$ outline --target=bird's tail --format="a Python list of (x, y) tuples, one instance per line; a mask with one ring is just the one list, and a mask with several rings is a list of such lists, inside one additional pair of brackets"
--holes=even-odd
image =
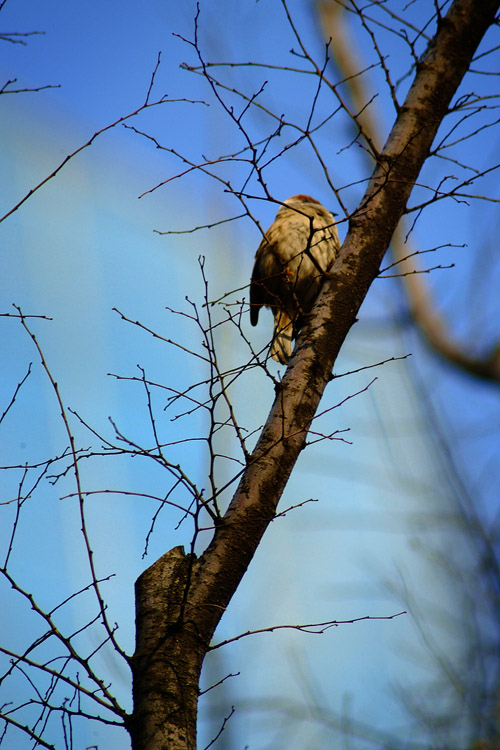
[(271, 343), (270, 351), (271, 357), (282, 364), (287, 364), (292, 354), (293, 323), (288, 314), (283, 311), (276, 311), (275, 315), (273, 339)]

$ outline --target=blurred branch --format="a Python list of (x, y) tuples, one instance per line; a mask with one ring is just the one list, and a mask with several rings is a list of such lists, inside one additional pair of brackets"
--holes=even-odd
[[(391, 245), (407, 296), (413, 320), (430, 347), (446, 361), (470, 374), (500, 385), (500, 343), (494, 347), (489, 356), (481, 358), (471, 356), (465, 348), (455, 341), (442, 317), (438, 313), (429, 293), (428, 288), (411, 256), (419, 254), (420, 251), (409, 248), (402, 229), (397, 227)], [(352, 35), (345, 6), (333, 0), (320, 0), (318, 7), (324, 34), (332, 40), (330, 48), (333, 61), (346, 81), (355, 108), (359, 110), (364, 132), (369, 133), (371, 138), (378, 148), (383, 139), (380, 123), (375, 114), (374, 107), (365, 107), (371, 96), (366, 87), (366, 77), (358, 75), (361, 63), (361, 50)], [(443, 138), (439, 146), (444, 147)], [(394, 94), (392, 85), (390, 94)]]
[[(331, 708), (320, 704), (315, 696), (309, 696), (308, 705), (304, 706), (300, 701), (275, 699), (266, 695), (266, 699), (247, 700), (240, 703), (240, 710), (256, 713), (261, 717), (277, 714), (282, 716), (288, 727), (302, 727), (308, 722), (312, 722), (335, 734), (328, 740), (328, 747), (337, 748), (371, 748), (378, 750), (430, 750), (429, 745), (406, 737), (403, 742), (398, 734), (377, 728), (365, 722), (333, 712)], [(350, 742), (351, 738), (361, 740), (362, 745), (355, 745)]]
[[(32, 31), (30, 32), (4, 32), (0, 33), (0, 41), (6, 41), (11, 43), (16, 44), (26, 45), (28, 43), (24, 40), (28, 37), (36, 35), (43, 35), (46, 33), (43, 31)], [(0, 10), (1, 10), (6, 0), (0, 4)]]

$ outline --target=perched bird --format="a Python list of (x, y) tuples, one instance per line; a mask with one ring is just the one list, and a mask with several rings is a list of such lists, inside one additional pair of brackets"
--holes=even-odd
[(304, 195), (296, 195), (286, 200), (279, 210), (273, 223), (267, 231), (257, 251), (250, 286), (250, 318), (252, 325), (257, 325), (260, 308), (264, 306), (271, 308), (274, 316), (274, 329), (270, 352), (273, 358), (283, 364), (287, 363), (292, 353), (292, 339), (296, 337), (303, 323), (303, 315), (310, 311), (319, 292), (324, 274), (332, 265), (338, 253), (340, 245), (333, 215), (314, 198)]

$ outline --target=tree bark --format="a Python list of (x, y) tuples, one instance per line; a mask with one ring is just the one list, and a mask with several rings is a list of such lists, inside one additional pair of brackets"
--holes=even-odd
[[(427, 285), (412, 256), (416, 250), (409, 241), (404, 238), (405, 232), (400, 225), (393, 236), (391, 246), (406, 292), (412, 319), (429, 346), (447, 362), (469, 374), (500, 385), (500, 344), (495, 345), (487, 356), (471, 356), (471, 346), (457, 343), (442, 317), (438, 314), (435, 303), (432, 299)], [(380, 119), (376, 114), (374, 101), (368, 108), (366, 104), (374, 94), (365, 87), (366, 77), (357, 75), (364, 64), (360, 60), (360, 52), (356, 45), (353, 35), (349, 34), (350, 27), (347, 21), (348, 12), (346, 7), (337, 3), (333, 0), (323, 0), (320, 4), (320, 12), (323, 18), (325, 37), (331, 40), (330, 48), (333, 62), (348, 86), (355, 110), (361, 113), (357, 119), (368, 139), (379, 148), (381, 144)]]
[(132, 659), (134, 711), (128, 727), (134, 750), (196, 750), (196, 725), (199, 677), (206, 649), (183, 615), (184, 602), (191, 566), (191, 555), (185, 555), (182, 547), (176, 547), (161, 557), (137, 579), (135, 588), (136, 600), (136, 650)]
[(442, 19), (378, 161), (360, 208), (353, 217), (341, 253), (323, 287), (307, 325), (303, 329), (268, 418), (229, 507), (205, 552), (196, 560), (178, 548), (166, 554), (137, 580), (137, 649), (132, 661), (134, 684), (134, 714), (131, 731), (134, 750), (192, 750), (194, 746), (198, 681), (204, 653), (208, 650), (211, 637), (252, 558), (264, 532), (272, 518), (295, 462), (305, 445), (307, 433), (332, 371), (333, 364), (382, 260), (440, 124), (480, 42), (498, 10), (499, 0), (455, 0), (446, 17)]

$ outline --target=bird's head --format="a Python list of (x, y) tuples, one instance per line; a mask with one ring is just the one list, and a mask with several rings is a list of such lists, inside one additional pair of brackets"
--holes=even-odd
[(285, 202), (286, 205), (292, 205), (296, 203), (307, 203), (320, 204), (320, 202), (314, 198), (310, 196), (303, 194), (298, 194), (289, 198)]

